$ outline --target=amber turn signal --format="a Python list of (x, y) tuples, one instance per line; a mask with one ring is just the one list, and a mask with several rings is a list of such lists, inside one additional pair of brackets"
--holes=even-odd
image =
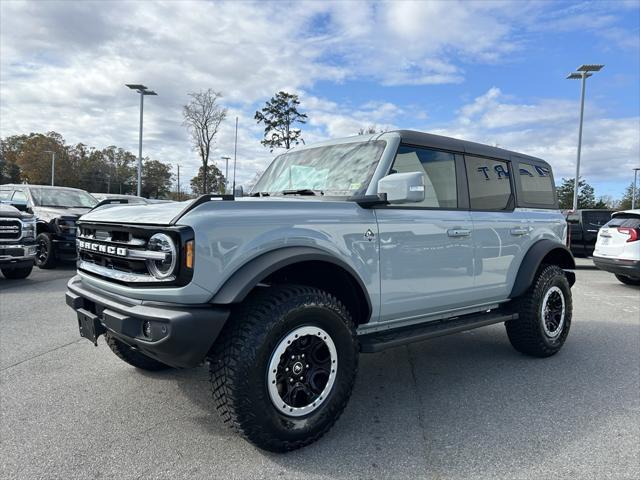
[(186, 268), (191, 269), (193, 268), (194, 256), (194, 244), (193, 240), (190, 240), (185, 243), (185, 264)]

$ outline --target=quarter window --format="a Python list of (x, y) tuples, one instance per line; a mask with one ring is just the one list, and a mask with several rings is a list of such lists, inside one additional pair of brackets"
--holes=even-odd
[(458, 207), (455, 162), (455, 155), (448, 152), (410, 146), (401, 145), (396, 156), (390, 173), (400, 173), (421, 172), (425, 173), (425, 199), (421, 202), (390, 206), (399, 207), (407, 206), (431, 208), (454, 209)]
[(512, 190), (510, 178), (510, 170), (508, 162), (477, 157), (465, 156), (465, 162), (468, 181), (471, 209), (480, 210), (504, 210), (509, 208), (512, 196)]
[(519, 165), (520, 182), (522, 187), (521, 198), (518, 199), (526, 203), (545, 205), (555, 205), (555, 199), (553, 189), (552, 180), (549, 168), (541, 166), (521, 162)]
[(27, 200), (26, 196), (24, 192), (20, 190), (16, 190), (13, 195), (12, 200), (17, 201), (26, 202)]

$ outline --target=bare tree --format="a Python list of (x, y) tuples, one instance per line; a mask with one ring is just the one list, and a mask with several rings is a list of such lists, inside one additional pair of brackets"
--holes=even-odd
[(202, 180), (202, 192), (208, 192), (208, 185), (209, 157), (212, 146), (215, 144), (215, 137), (218, 132), (220, 125), (227, 115), (227, 108), (220, 105), (219, 101), (222, 96), (222, 94), (211, 89), (189, 93), (190, 100), (188, 104), (183, 107), (183, 112), (184, 120), (183, 125), (187, 127), (191, 136), (193, 148), (198, 151), (202, 162), (202, 169), (203, 173)]
[(375, 124), (374, 125), (370, 125), (366, 127), (363, 127), (358, 130), (358, 135), (365, 135), (379, 133), (383, 133), (385, 131), (381, 129), (378, 133), (377, 126)]

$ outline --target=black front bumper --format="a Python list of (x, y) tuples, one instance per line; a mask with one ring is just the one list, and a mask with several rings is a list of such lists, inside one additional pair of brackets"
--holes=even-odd
[(615, 274), (636, 278), (640, 278), (640, 261), (611, 258), (598, 257), (594, 256), (593, 261), (597, 268)]
[[(229, 309), (208, 304), (202, 305), (165, 304), (158, 302), (146, 302), (91, 289), (83, 285), (79, 276), (75, 276), (67, 284), (66, 303), (77, 312), (81, 335), (88, 338), (95, 334), (95, 338), (106, 331), (142, 353), (170, 366), (179, 367), (192, 367), (202, 363), (229, 316)], [(143, 332), (144, 322), (148, 322), (151, 336), (146, 336)]]
[(57, 258), (63, 260), (74, 261), (77, 257), (76, 235), (58, 234), (53, 234), (52, 239), (53, 249)]

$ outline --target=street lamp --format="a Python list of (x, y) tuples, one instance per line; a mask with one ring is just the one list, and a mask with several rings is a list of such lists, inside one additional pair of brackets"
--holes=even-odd
[(225, 170), (225, 191), (222, 193), (226, 193), (226, 191), (228, 187), (228, 163), (231, 157), (229, 156), (222, 156), (221, 159), (225, 160), (225, 165), (226, 163)]
[(637, 192), (637, 178), (638, 172), (640, 168), (634, 168), (634, 179), (632, 191), (632, 204), (631, 209), (635, 209)]
[(605, 66), (601, 64), (584, 64), (577, 68), (577, 72), (573, 72), (566, 77), (568, 79), (578, 79), (582, 80), (581, 96), (580, 117), (577, 154), (576, 171), (574, 186), (573, 207), (573, 211), (577, 211), (578, 199), (579, 178), (583, 124), (585, 91), (586, 83), (586, 79), (593, 74), (589, 72), (598, 72)]
[(139, 141), (139, 155), (138, 159), (137, 180), (137, 195), (141, 197), (141, 185), (142, 163), (142, 147), (143, 125), (143, 113), (144, 95), (157, 95), (157, 93), (148, 89), (146, 86), (139, 84), (126, 84), (127, 87), (133, 90), (136, 90), (140, 95), (140, 118)]
[(44, 151), (44, 153), (51, 153), (52, 157), (51, 168), (51, 185), (54, 186), (55, 165), (55, 152), (53, 151)]

